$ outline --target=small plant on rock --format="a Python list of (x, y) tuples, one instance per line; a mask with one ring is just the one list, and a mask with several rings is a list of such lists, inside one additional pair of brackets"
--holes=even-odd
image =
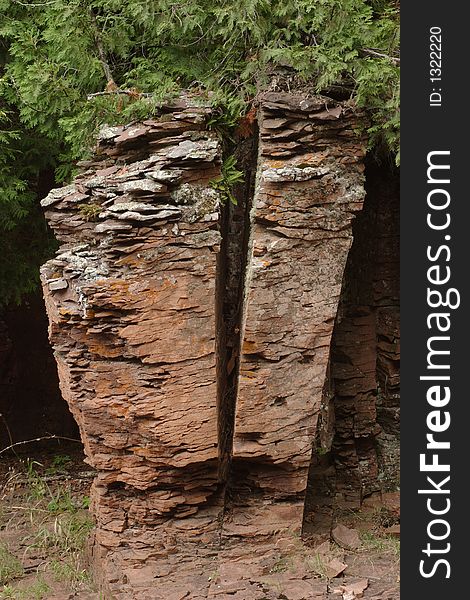
[(236, 205), (237, 201), (233, 193), (233, 188), (235, 185), (244, 181), (243, 173), (236, 168), (237, 160), (235, 156), (231, 155), (223, 162), (221, 170), (221, 175), (211, 181), (210, 184), (212, 188), (220, 192), (222, 197), (222, 201), (226, 201), (229, 200), (232, 204)]
[(98, 217), (101, 211), (102, 213), (102, 208), (100, 205), (92, 203), (93, 204), (81, 204), (78, 206), (80, 214), (84, 217), (85, 221), (90, 222), (98, 221)]

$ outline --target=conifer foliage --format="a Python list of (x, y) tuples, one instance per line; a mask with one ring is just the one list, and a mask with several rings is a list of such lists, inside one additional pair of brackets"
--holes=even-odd
[(0, 304), (16, 299), (31, 288), (38, 265), (50, 250), (50, 241), (38, 211), (38, 196), (46, 174), (54, 171), (56, 184), (71, 178), (76, 163), (91, 147), (94, 133), (101, 123), (121, 123), (151, 115), (161, 100), (183, 88), (211, 94), (230, 125), (246, 112), (257, 93), (278, 77), (295, 78), (314, 92), (335, 88), (371, 112), (370, 143), (385, 143), (394, 154), (398, 146), (399, 2), (387, 0), (0, 0)]

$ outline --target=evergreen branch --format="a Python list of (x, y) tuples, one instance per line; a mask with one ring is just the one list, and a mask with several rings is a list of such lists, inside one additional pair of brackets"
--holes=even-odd
[(17, 93), (17, 97), (21, 102), (23, 104), (30, 109), (38, 113), (41, 113), (41, 109), (38, 108), (34, 106), (25, 100), (21, 92), (20, 88), (11, 74), (10, 77), (12, 84)]
[[(266, 0), (238, 0), (235, 12), (231, 3), (214, 0), (176, 0), (172, 2), (55, 0), (1, 0), (0, 107), (9, 107), (15, 122), (8, 123), (0, 110), (0, 155), (0, 270), (6, 274), (0, 277), (0, 306), (25, 294), (37, 280), (38, 254), (30, 251), (23, 237), (31, 229), (31, 237), (44, 258), (51, 243), (34, 201), (38, 175), (53, 167), (62, 181), (70, 175), (77, 160), (87, 153), (93, 142), (93, 133), (103, 121), (111, 124), (143, 120), (154, 113), (158, 98), (192, 88), (203, 96), (210, 91), (224, 130), (237, 123), (257, 94), (268, 89), (331, 90), (354, 101), (370, 114), (369, 143), (397, 152), (399, 137), (399, 2), (395, 0), (320, 0), (287, 0), (279, 3)], [(0, 416), (0, 431), (5, 427)]]

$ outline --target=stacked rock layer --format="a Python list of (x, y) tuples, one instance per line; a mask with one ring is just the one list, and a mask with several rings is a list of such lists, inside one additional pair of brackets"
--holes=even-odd
[(258, 178), (252, 211), (251, 254), (247, 272), (239, 386), (235, 418), (232, 484), (242, 498), (241, 507), (233, 512), (248, 526), (246, 502), (250, 505), (249, 527), (269, 520), (273, 504), (281, 502), (290, 512), (289, 528), (296, 530), (301, 526), (305, 490), (330, 352), (330, 343), (341, 290), (342, 277), (352, 240), (351, 224), (355, 213), (361, 209), (364, 196), (364, 147), (354, 128), (358, 118), (350, 108), (323, 98), (307, 98), (291, 94), (267, 94), (261, 106)]
[[(364, 200), (364, 144), (356, 130), (359, 117), (345, 104), (321, 97), (310, 98), (289, 94), (268, 94), (261, 100), (256, 180), (247, 229), (249, 240), (243, 260), (241, 305), (228, 312), (239, 315), (239, 322), (231, 325), (241, 340), (240, 349), (232, 348), (231, 378), (236, 377), (235, 408), (224, 411), (223, 381), (228, 371), (224, 341), (238, 336), (223, 334), (224, 283), (227, 222), (220, 184), (222, 156), (220, 140), (207, 126), (210, 109), (188, 97), (180, 98), (150, 121), (101, 130), (97, 150), (72, 185), (52, 191), (43, 202), (47, 219), (62, 245), (55, 258), (42, 267), (42, 281), (61, 388), (79, 426), (88, 460), (97, 471), (92, 494), (92, 509), (96, 519), (95, 560), (106, 598), (204, 598), (220, 596), (207, 573), (222, 573), (257, 550), (257, 557), (272, 552), (273, 540), (300, 531), (309, 464), (316, 433), (343, 273), (352, 239), (352, 220)], [(247, 585), (240, 598), (277, 597), (257, 571), (240, 577)], [(223, 431), (224, 457), (220, 454), (222, 414), (230, 431)], [(316, 598), (313, 582), (305, 593)]]

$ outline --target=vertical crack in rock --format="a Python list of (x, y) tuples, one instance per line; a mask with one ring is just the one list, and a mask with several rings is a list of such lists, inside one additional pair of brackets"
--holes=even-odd
[(224, 207), (223, 214), (221, 251), (219, 256), (218, 287), (218, 360), (219, 476), (225, 486), (229, 476), (233, 447), (233, 437), (235, 422), (235, 410), (239, 376), (240, 336), (244, 306), (245, 284), (248, 250), (251, 228), (250, 221), (257, 169), (258, 132), (256, 127), (249, 137), (239, 139), (234, 149), (238, 170), (243, 172), (243, 182), (236, 185), (233, 191), (236, 204), (227, 200)]
[(364, 142), (355, 130), (360, 117), (344, 104), (322, 97), (307, 99), (302, 95), (269, 93), (261, 101), (258, 177), (255, 196), (246, 292), (238, 395), (235, 413), (235, 426), (230, 488), (231, 500), (230, 517), (224, 520), (224, 535), (229, 536), (266, 536), (283, 530), (300, 531), (308, 471), (328, 362), (330, 341), (340, 295), (342, 276), (352, 239), (351, 224), (355, 213), (361, 209), (364, 194), (363, 175)]
[[(331, 531), (333, 522), (333, 507), (332, 503), (334, 498), (336, 481), (336, 473), (331, 452), (333, 441), (335, 436), (334, 381), (332, 377), (331, 358), (330, 353), (325, 384), (323, 390), (316, 434), (313, 444), (311, 459), (309, 469), (302, 524), (302, 533), (308, 536), (317, 535), (329, 535)], [(333, 332), (331, 346), (333, 346), (335, 337), (335, 329)]]

